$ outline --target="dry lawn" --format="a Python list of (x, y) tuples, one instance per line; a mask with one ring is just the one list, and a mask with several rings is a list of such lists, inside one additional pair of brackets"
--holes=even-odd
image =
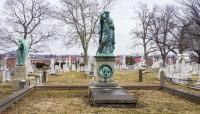
[(200, 110), (200, 105), (191, 102), (181, 98), (159, 91), (148, 90), (144, 91), (145, 90), (130, 91), (130, 93), (135, 95), (138, 99), (138, 103), (136, 107), (137, 108), (122, 108), (100, 107), (95, 107), (91, 105), (88, 99), (88, 92), (84, 90), (81, 91), (77, 90), (45, 90), (41, 91), (34, 91), (12, 106), (8, 110), (1, 114), (143, 114), (147, 113), (158, 114), (164, 113), (162, 114), (199, 114)]
[[(62, 75), (56, 76), (49, 76), (48, 83), (50, 85), (88, 85), (92, 80), (92, 78), (87, 76), (84, 72), (67, 72)], [(120, 84), (121, 85), (132, 85), (138, 83), (138, 71), (125, 70), (123, 71), (115, 71), (114, 78), (114, 80)], [(152, 84), (158, 84), (159, 82), (155, 77), (156, 73), (152, 72), (149, 72), (144, 74), (144, 78), (143, 83)]]
[(12, 90), (13, 92), (12, 85), (8, 83), (6, 83), (8, 84), (0, 83), (0, 100), (11, 94)]

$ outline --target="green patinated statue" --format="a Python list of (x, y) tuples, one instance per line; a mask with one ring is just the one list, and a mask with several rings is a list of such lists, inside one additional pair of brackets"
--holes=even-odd
[(26, 40), (24, 39), (18, 39), (18, 48), (16, 52), (16, 58), (17, 66), (24, 66), (25, 64), (26, 57), (28, 54), (28, 44)]
[(113, 56), (113, 54), (115, 47), (115, 37), (114, 30), (115, 30), (114, 26), (113, 21), (110, 17), (109, 14), (110, 16), (110, 12), (106, 11), (104, 12), (100, 15), (100, 23), (99, 38), (99, 47), (96, 54), (98, 56)]

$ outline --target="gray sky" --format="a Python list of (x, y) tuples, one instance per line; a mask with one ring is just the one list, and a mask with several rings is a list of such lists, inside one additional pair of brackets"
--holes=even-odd
[[(167, 4), (174, 4), (175, 2), (175, 0), (118, 0), (117, 2), (110, 12), (111, 12), (111, 18), (113, 18), (116, 30), (115, 29), (116, 43), (115, 55), (122, 54), (131, 54), (140, 52), (141, 48), (131, 48), (133, 41), (131, 40), (132, 36), (130, 34), (131, 30), (135, 27), (137, 23), (136, 22), (134, 19), (134, 10), (140, 2), (145, 2), (149, 4), (151, 6), (154, 4), (164, 5)], [(50, 51), (46, 53), (51, 54), (60, 54), (58, 55), (67, 54), (79, 54), (83, 51), (79, 48), (76, 48), (76, 47), (68, 49), (62, 44), (62, 41), (59, 41), (59, 40), (52, 43), (50, 43)], [(92, 45), (89, 49), (89, 55), (95, 55), (97, 48), (93, 46)], [(53, 4), (58, 5), (59, 0), (48, 0), (49, 2)], [(3, 9), (3, 5), (5, 1), (6, 0), (1, 0), (0, 3), (1, 13)]]

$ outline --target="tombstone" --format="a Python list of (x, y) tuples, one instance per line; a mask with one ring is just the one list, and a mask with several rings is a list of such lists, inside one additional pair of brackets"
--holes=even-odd
[(32, 84), (36, 85), (40, 85), (44, 82), (42, 81), (43, 79), (43, 74), (41, 73), (34, 74), (32, 73), (33, 74), (28, 74), (29, 79), (29, 83), (27, 84), (31, 85), (30, 84), (34, 85)]
[(81, 71), (81, 67), (80, 64), (77, 63), (76, 66), (76, 71), (79, 72)]
[(179, 54), (177, 55), (176, 66), (175, 70), (172, 80), (173, 82), (178, 83), (185, 84), (189, 82), (190, 80), (191, 82), (191, 72), (190, 74), (191, 70), (190, 63), (190, 59), (188, 54)]
[(62, 68), (61, 63), (62, 65), (62, 61), (63, 62), (60, 58), (58, 62), (59, 62), (59, 70), (63, 69)]
[(65, 72), (69, 72), (69, 68), (67, 64), (67, 63), (63, 65), (63, 71)]
[(55, 75), (56, 74), (55, 67), (55, 63), (53, 57), (51, 60), (50, 69), (50, 73), (51, 75)]
[(199, 72), (199, 65), (197, 63), (193, 62), (191, 64), (192, 74), (198, 74)]
[(171, 81), (175, 72), (174, 68), (175, 70), (175, 65), (171, 64), (169, 65), (167, 65), (167, 67), (166, 71), (167, 69), (166, 74), (166, 78)]
[(172, 58), (170, 56), (169, 61), (166, 68), (166, 79), (169, 79), (167, 80), (172, 81), (173, 76), (175, 72), (175, 66)]
[(6, 61), (4, 60), (0, 60), (0, 71), (4, 71), (2, 70), (6, 69)]
[(11, 80), (11, 71), (9, 69), (5, 69), (4, 71), (5, 75), (5, 82), (10, 82)]
[(69, 69), (72, 70), (72, 63), (71, 56), (69, 56)]
[(85, 72), (85, 66), (87, 65), (83, 64), (80, 64), (80, 70), (81, 72)]
[(27, 73), (33, 73), (33, 66), (32, 65), (30, 56), (28, 55), (26, 59), (26, 60)]
[(160, 79), (161, 76), (160, 75), (163, 70), (164, 73), (166, 77), (167, 71), (165, 67), (160, 67), (159, 72), (158, 76), (157, 74), (157, 79), (161, 80)]
[(76, 64), (72, 63), (74, 64), (71, 64), (72, 68), (72, 71), (76, 71)]
[(59, 65), (55, 65), (55, 74), (58, 75), (60, 71), (60, 69)]

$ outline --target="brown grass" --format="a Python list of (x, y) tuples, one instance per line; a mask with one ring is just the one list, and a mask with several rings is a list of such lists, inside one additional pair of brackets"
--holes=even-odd
[(136, 107), (137, 108), (122, 108), (100, 107), (95, 107), (90, 104), (88, 98), (88, 92), (84, 90), (80, 91), (81, 90), (48, 90), (45, 90), (41, 91), (35, 91), (33, 92), (28, 96), (19, 101), (6, 111), (2, 114), (143, 114), (147, 113), (158, 114), (164, 113), (162, 114), (198, 114), (200, 110), (200, 105), (191, 102), (172, 95), (165, 93), (161, 91), (152, 91), (154, 90), (148, 91), (138, 91), (140, 90), (134, 91), (130, 91), (130, 94), (134, 94), (138, 99), (138, 103)]
[[(92, 78), (87, 76), (84, 72), (67, 72), (62, 75), (58, 76), (49, 76), (49, 79), (48, 84), (51, 85), (81, 85), (79, 84), (88, 85), (92, 80)], [(132, 85), (136, 83), (138, 83), (138, 71), (133, 71), (127, 70), (125, 71), (115, 71), (114, 78), (114, 80), (120, 84), (121, 85)], [(149, 73), (145, 73), (144, 76), (144, 82), (141, 83), (156, 84), (160, 83), (159, 82), (157, 79), (156, 80), (154, 75), (157, 73), (151, 72)]]
[(0, 83), (0, 100), (11, 94), (12, 90), (13, 91), (11, 83)]

